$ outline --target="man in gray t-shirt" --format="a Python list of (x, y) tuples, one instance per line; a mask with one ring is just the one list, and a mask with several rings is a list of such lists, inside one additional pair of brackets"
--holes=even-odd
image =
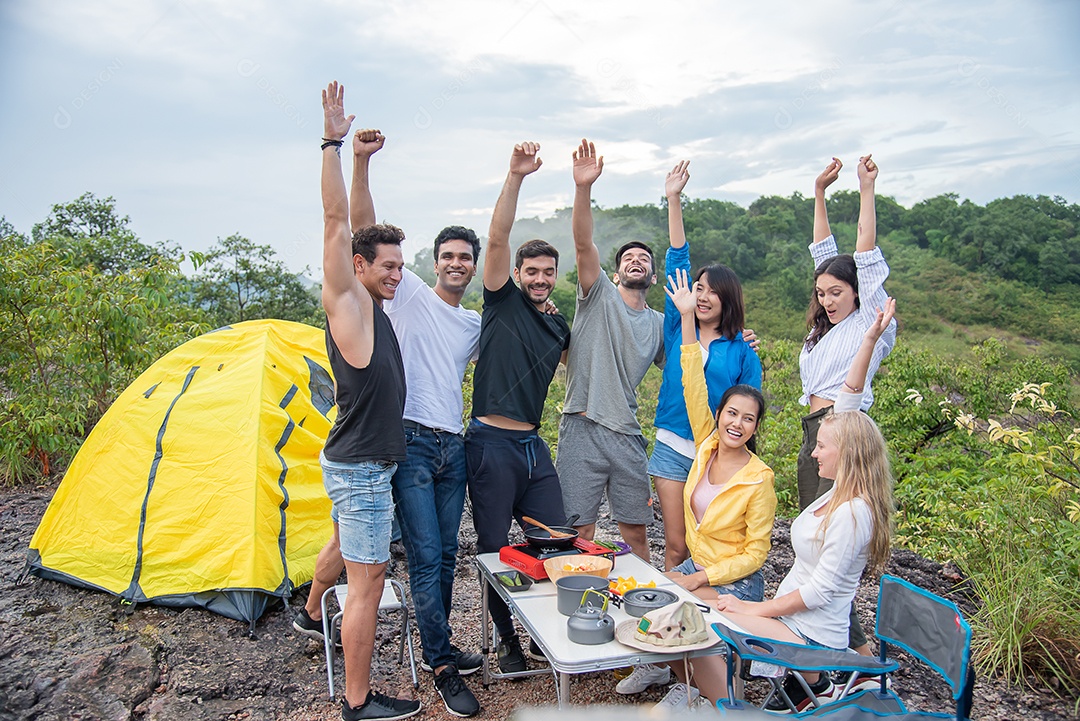
[(567, 515), (579, 514), (577, 529), (586, 540), (594, 536), (598, 510), (606, 490), (613, 519), (617, 521), (624, 540), (639, 557), (650, 560), (645, 526), (652, 518), (646, 447), (636, 416), (636, 388), (652, 363), (663, 366), (663, 314), (646, 307), (646, 292), (656, 280), (652, 251), (644, 242), (631, 241), (617, 250), (614, 282), (604, 275), (594, 238), (590, 188), (602, 172), (603, 159), (585, 139), (574, 155), (573, 173), (576, 187), (572, 224), (579, 281), (573, 331), (567, 364), (568, 385), (559, 432), (557, 466)]

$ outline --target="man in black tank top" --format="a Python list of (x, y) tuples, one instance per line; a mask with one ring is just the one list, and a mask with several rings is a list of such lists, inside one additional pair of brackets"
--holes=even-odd
[[(530, 240), (518, 249), (512, 280), (509, 238), (523, 178), (540, 167), (539, 144), (526, 142), (515, 146), (508, 175), (492, 216), (484, 269), (484, 310), (482, 315), (479, 354), (474, 379), (472, 418), (465, 436), (468, 490), (472, 506), (478, 553), (495, 552), (508, 543), (508, 533), (513, 519), (528, 515), (550, 525), (565, 523), (560, 484), (548, 448), (537, 432), (548, 387), (569, 343), (570, 329), (564, 317), (543, 312), (556, 280), (558, 252), (543, 240)], [(500, 671), (507, 673), (525, 670), (525, 659), (508, 610), (497, 594), (489, 594), (489, 608), (500, 637), (498, 652)]]
[[(348, 577), (348, 596), (340, 629), (345, 661), (345, 696), (342, 701), (342, 719), (402, 719), (420, 712), (420, 702), (397, 699), (370, 689), (370, 670), (378, 608), (383, 589), (393, 511), (390, 481), (398, 462), (405, 459), (405, 439), (402, 418), (406, 390), (400, 349), (390, 321), (381, 308), (383, 300), (392, 299), (402, 276), (403, 261), (400, 245), (405, 235), (395, 226), (375, 224), (350, 236), (348, 199), (340, 161), (340, 148), (354, 118), (343, 113), (343, 88), (335, 81), (323, 92), (324, 128), (321, 187), (324, 215), (324, 276), (322, 299), (327, 318), (327, 349), (336, 384), (337, 418), (329, 434), (321, 459), (325, 486), (333, 504), (335, 543), (340, 546)], [(377, 130), (361, 131), (359, 142), (381, 147), (384, 138)]]

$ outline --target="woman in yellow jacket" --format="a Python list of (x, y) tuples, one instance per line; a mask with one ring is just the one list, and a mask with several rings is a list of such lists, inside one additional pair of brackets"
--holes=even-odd
[[(756, 388), (745, 384), (731, 387), (723, 395), (715, 417), (710, 413), (701, 346), (697, 339), (694, 322), (695, 294), (689, 289), (686, 271), (679, 269), (666, 291), (682, 315), (681, 365), (685, 399), (697, 453), (684, 488), (684, 514), (687, 547), (691, 556), (665, 575), (703, 600), (716, 601), (721, 594), (730, 594), (747, 601), (762, 601), (765, 583), (761, 570), (769, 551), (776, 504), (773, 471), (754, 454), (754, 436), (765, 410), (764, 398)], [(615, 687), (618, 693), (633, 694), (670, 681), (670, 670), (666, 665), (637, 665), (632, 673)], [(673, 706), (686, 705), (686, 695), (696, 696), (699, 691), (680, 680), (660, 704)]]
[(684, 489), (684, 515), (689, 558), (668, 574), (675, 582), (703, 599), (714, 600), (721, 594), (730, 594), (749, 601), (763, 600), (764, 582), (761, 570), (770, 548), (776, 503), (773, 472), (755, 453), (755, 434), (765, 410), (765, 402), (759, 390), (747, 385), (735, 385), (724, 392), (715, 417), (710, 414), (701, 347), (694, 332), (695, 294), (689, 289), (686, 273), (680, 273), (671, 282), (667, 292), (682, 314), (684, 335), (681, 356), (685, 398), (696, 447), (696, 457)]

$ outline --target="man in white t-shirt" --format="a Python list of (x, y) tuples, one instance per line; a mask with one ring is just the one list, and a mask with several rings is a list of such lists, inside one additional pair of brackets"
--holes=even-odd
[[(382, 304), (397, 336), (405, 371), (406, 397), (403, 418), (406, 440), (406, 460), (400, 462), (392, 480), (393, 494), (408, 560), (410, 589), (423, 649), (422, 668), (435, 672), (435, 686), (449, 711), (458, 716), (473, 716), (480, 710), (479, 703), (460, 677), (482, 667), (482, 657), (451, 645), (449, 619), (458, 546), (458, 534), (466, 490), (466, 465), (463, 436), (463, 377), (468, 364), (478, 356), (481, 319), (478, 312), (461, 307), (460, 302), (475, 272), (481, 244), (474, 231), (460, 226), (448, 226), (434, 240), (436, 283), (433, 289), (412, 271), (404, 268), (393, 298)], [(368, 158), (383, 145), (381, 133), (376, 148), (360, 139), (370, 137), (370, 131), (359, 131), (353, 141), (354, 168), (350, 198), (350, 218), (353, 231), (375, 223), (375, 213), (368, 183)], [(340, 575), (340, 555), (332, 540), (321, 553), (307, 603), (294, 622), (297, 631), (322, 638), (320, 597)]]

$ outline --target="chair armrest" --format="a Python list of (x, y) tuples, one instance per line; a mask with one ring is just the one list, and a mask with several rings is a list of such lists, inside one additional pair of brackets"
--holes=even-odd
[(816, 646), (800, 644), (753, 636), (739, 632), (720, 622), (714, 622), (712, 627), (735, 654), (744, 660), (774, 664), (786, 668), (807, 671), (857, 671), (875, 675), (897, 671), (899, 664), (894, 658), (882, 661), (878, 658)]

